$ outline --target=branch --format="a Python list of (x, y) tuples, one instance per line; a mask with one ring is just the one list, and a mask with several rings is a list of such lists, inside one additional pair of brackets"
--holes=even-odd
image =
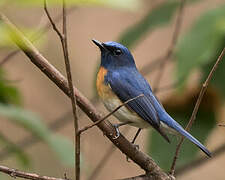
[[(175, 27), (174, 31), (172, 35), (172, 40), (170, 45), (165, 55), (157, 60), (153, 61), (153, 63), (158, 62), (156, 63), (161, 62), (157, 65), (159, 65), (159, 70), (154, 82), (153, 91), (155, 93), (159, 90), (159, 86), (163, 76), (163, 74), (165, 71), (166, 64), (174, 54), (174, 48), (177, 42), (177, 40), (179, 36), (181, 27), (181, 22), (182, 24), (184, 10), (185, 0), (181, 0), (179, 10), (178, 8), (178, 13), (175, 25)], [(150, 67), (152, 68), (152, 63), (149, 64), (139, 71), (144, 75), (145, 75), (149, 73), (149, 65), (151, 65)], [(142, 129), (140, 128), (139, 128), (135, 135), (134, 139), (132, 140), (133, 144), (135, 141)]]
[(61, 41), (63, 52), (66, 70), (68, 83), (69, 87), (69, 96), (71, 100), (73, 116), (74, 118), (74, 128), (75, 144), (74, 142), (75, 150), (75, 174), (76, 180), (80, 180), (80, 136), (78, 128), (80, 128), (78, 126), (77, 107), (76, 97), (74, 94), (74, 89), (70, 64), (68, 49), (67, 37), (66, 12), (66, 7), (65, 0), (63, 0), (63, 33), (60, 32), (57, 28), (48, 11), (46, 3), (46, 0), (44, 0), (44, 9), (49, 20), (53, 28), (59, 37)]
[[(13, 34), (12, 39), (17, 46), (28, 56), (32, 63), (33, 63), (53, 82), (68, 96), (70, 95), (70, 92), (67, 81), (63, 75), (43, 57), (40, 53), (26, 37), (7, 19), (4, 15), (0, 13), (0, 21), (6, 25), (11, 34)], [(164, 172), (161, 169), (153, 160), (153, 159), (144, 153), (140, 151), (132, 144), (121, 134), (117, 139), (113, 139), (116, 134), (115, 128), (108, 121), (104, 121), (97, 125), (108, 138), (117, 147), (132, 160), (144, 170), (151, 173), (156, 179), (162, 179), (160, 180), (170, 179), (170, 177)], [(78, 89), (74, 88), (74, 93), (76, 97), (78, 106), (80, 107), (93, 122), (97, 121), (103, 118), (103, 117), (89, 101)]]
[[(142, 174), (144, 175), (140, 175), (138, 176), (132, 177), (121, 179), (118, 180), (155, 180), (155, 177), (150, 174)], [(175, 177), (171, 176), (170, 177), (171, 180), (175, 180)]]
[[(36, 41), (46, 32), (50, 29), (51, 25), (49, 22), (48, 24), (47, 24), (42, 27), (36, 32), (31, 36), (31, 42), (35, 42)], [(16, 55), (20, 52), (20, 49), (16, 49), (18, 50), (14, 50), (4, 57), (0, 62), (0, 66), (4, 65), (6, 63)], [(61, 14), (55, 17), (53, 21), (56, 23), (57, 23), (62, 19), (62, 15)], [(71, 14), (76, 8), (75, 7), (71, 7), (71, 8), (67, 10), (67, 15)]]
[(21, 178), (33, 180), (69, 180), (67, 179), (57, 178), (45, 176), (41, 176), (37, 174), (24, 172), (14, 169), (9, 168), (5, 166), (1, 166), (0, 164), (0, 172), (2, 172), (9, 175), (10, 176), (14, 178), (18, 177)]
[[(164, 66), (165, 66), (166, 62), (173, 56), (175, 47), (176, 44), (180, 33), (181, 26), (183, 19), (184, 9), (186, 1), (187, 0), (181, 0), (180, 5), (178, 11), (177, 20), (176, 18), (175, 28), (172, 37), (172, 41), (167, 51), (163, 56), (158, 58), (152, 62), (146, 65), (141, 71), (143, 75), (145, 75), (154, 70), (157, 69), (156, 66), (160, 66), (159, 70), (160, 69)], [(163, 76), (161, 75), (156, 79), (159, 79)], [(158, 74), (161, 74), (161, 70), (160, 73)], [(154, 89), (157, 90), (158, 88)], [(158, 82), (158, 80), (155, 81)]]
[[(159, 64), (159, 68), (158, 75), (156, 78), (155, 83), (156, 81), (156, 86), (154, 87), (154, 91), (157, 91), (162, 77), (163, 77), (163, 75), (165, 67), (166, 64), (169, 60), (174, 54), (174, 48), (176, 44), (180, 33), (181, 25), (183, 18), (184, 9), (185, 3), (186, 0), (181, 0), (179, 10), (178, 8), (178, 13), (175, 25), (175, 27), (174, 31), (172, 35), (172, 40), (170, 45), (166, 53), (161, 59)], [(158, 61), (159, 63), (159, 60)], [(144, 73), (144, 70), (143, 71)]]
[(112, 115), (121, 108), (128, 103), (136, 99), (144, 96), (144, 94), (140, 94), (140, 95), (130, 99), (126, 101), (120, 105), (111, 112), (101, 119), (97, 121), (92, 124), (85, 127), (81, 129), (80, 129), (78, 133), (80, 134), (85, 131), (99, 124), (100, 123), (105, 120)]
[[(193, 111), (190, 119), (185, 129), (187, 131), (189, 131), (196, 118), (196, 115), (198, 111), (200, 105), (204, 95), (206, 91), (210, 81), (211, 80), (213, 75), (215, 71), (218, 66), (219, 63), (222, 59), (225, 53), (225, 46), (218, 58), (211, 70), (207, 78), (203, 84), (197, 100)], [(176, 162), (178, 158), (181, 146), (184, 140), (184, 138), (183, 136), (177, 146), (176, 150), (172, 164), (170, 172), (171, 175), (174, 175), (175, 170)]]

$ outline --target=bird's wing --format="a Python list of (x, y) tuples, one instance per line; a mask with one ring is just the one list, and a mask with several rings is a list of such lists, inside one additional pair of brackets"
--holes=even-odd
[[(127, 103), (126, 106), (130, 109), (137, 113), (140, 117), (146, 121), (151, 125), (169, 142), (169, 139), (165, 133), (160, 128), (160, 122), (158, 117), (157, 112), (153, 105), (152, 100), (149, 94), (144, 91), (143, 88), (140, 88), (140, 83), (145, 86), (147, 82), (143, 79), (139, 79), (139, 81), (140, 82), (138, 82), (130, 76), (125, 77), (118, 75), (120, 76), (112, 76), (109, 80), (108, 82), (113, 91), (123, 103), (129, 100), (138, 96), (141, 96)], [(151, 93), (149, 85), (144, 88), (149, 89), (149, 93)], [(143, 96), (139, 95), (143, 94)], [(140, 81), (143, 81), (143, 83), (141, 82)]]

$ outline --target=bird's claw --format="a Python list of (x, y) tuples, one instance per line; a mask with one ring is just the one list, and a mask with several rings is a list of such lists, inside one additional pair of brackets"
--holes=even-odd
[(116, 131), (116, 135), (112, 138), (115, 139), (119, 138), (120, 135), (119, 126), (118, 124), (117, 124), (113, 124), (114, 127)]

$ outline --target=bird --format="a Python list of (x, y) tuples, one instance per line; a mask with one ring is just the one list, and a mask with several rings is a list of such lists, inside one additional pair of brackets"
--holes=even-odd
[(189, 133), (177, 122), (168, 114), (158, 99), (154, 94), (150, 85), (137, 69), (134, 59), (128, 48), (119, 43), (112, 41), (104, 42), (104, 43), (94, 39), (92, 39), (93, 43), (100, 49), (101, 55), (101, 61), (96, 80), (96, 85), (98, 94), (104, 105), (109, 112), (111, 112), (120, 106), (123, 106), (112, 114), (122, 123), (114, 126), (119, 133), (119, 126), (127, 124), (140, 128), (145, 128), (152, 127), (168, 142), (170, 142), (167, 133), (178, 134), (185, 137), (193, 143), (204, 152), (207, 156), (211, 157), (210, 151), (194, 137)]

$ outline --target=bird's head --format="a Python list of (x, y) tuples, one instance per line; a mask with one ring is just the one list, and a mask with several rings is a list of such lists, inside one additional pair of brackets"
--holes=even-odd
[(111, 41), (103, 43), (93, 39), (92, 41), (98, 46), (101, 52), (101, 66), (105, 67), (107, 69), (112, 69), (122, 67), (131, 67), (136, 68), (136, 67), (133, 56), (132, 55), (128, 49), (124, 46), (116, 42)]

